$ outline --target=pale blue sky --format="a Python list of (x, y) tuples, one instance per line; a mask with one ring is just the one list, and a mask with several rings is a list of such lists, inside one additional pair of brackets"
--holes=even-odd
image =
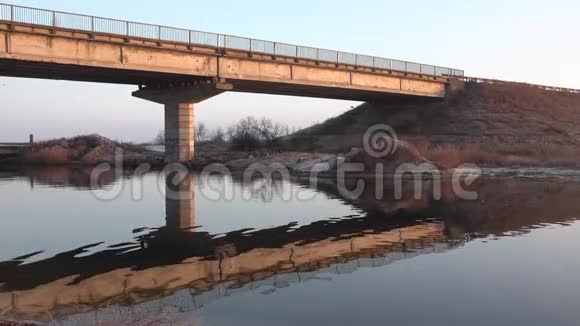
[[(210, 31), (401, 59), (464, 69), (467, 75), (580, 88), (580, 1), (550, 1), (517, 0), (457, 1), (290, 1), (130, 1), (110, 0), (88, 1), (57, 0), (49, 1), (18, 1), (0, 0), (1, 2)], [(150, 140), (163, 125), (162, 107), (130, 97), (130, 93), (135, 87), (126, 86), (26, 79), (0, 78), (0, 95), (2, 99), (0, 126), (0, 141), (20, 141), (30, 132), (42, 139), (86, 133), (99, 133), (112, 138), (136, 141)], [(228, 125), (247, 115), (265, 116), (296, 126), (307, 126), (343, 112), (356, 103), (352, 102), (290, 97), (228, 93), (196, 105), (196, 119), (211, 127)]]

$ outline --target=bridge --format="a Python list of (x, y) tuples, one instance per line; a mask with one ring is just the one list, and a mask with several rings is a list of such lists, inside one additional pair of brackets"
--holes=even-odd
[(29, 143), (0, 143), (0, 159), (15, 156), (27, 150), (32, 145)]
[(0, 76), (22, 77), (125, 84), (139, 86), (132, 96), (165, 105), (165, 124), (166, 158), (168, 162), (191, 161), (194, 153), (194, 104), (228, 91), (287, 95), (365, 101), (388, 101), (400, 98), (437, 99), (445, 97), (451, 78), (463, 76), (463, 71), (450, 68), (338, 51), (170, 27), (19, 6), (0, 4)]

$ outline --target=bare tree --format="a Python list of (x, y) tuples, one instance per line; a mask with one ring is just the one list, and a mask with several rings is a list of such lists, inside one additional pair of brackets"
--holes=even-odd
[(235, 135), (236, 131), (236, 127), (233, 125), (231, 126), (229, 126), (226, 130), (226, 140), (229, 142), (231, 142)]
[[(285, 125), (266, 118), (257, 119), (253, 117), (247, 117), (242, 119), (236, 124), (228, 127), (225, 131), (220, 127), (213, 129), (208, 129), (204, 123), (200, 123), (195, 126), (194, 135), (196, 142), (212, 142), (225, 144), (229, 142), (232, 148), (238, 150), (252, 151), (261, 148), (272, 148), (278, 145), (281, 139), (291, 133), (291, 129)], [(164, 131), (160, 131), (152, 143), (162, 146), (165, 142), (164, 135)]]
[(195, 128), (194, 133), (194, 137), (196, 142), (200, 142), (207, 141), (208, 139), (208, 130), (205, 125), (204, 123), (199, 123)]
[(234, 149), (249, 151), (254, 150), (261, 147), (261, 139), (260, 135), (256, 130), (255, 125), (257, 124), (257, 120), (252, 117), (246, 117), (238, 122), (233, 128), (233, 132), (232, 137), (230, 140)]
[(217, 128), (211, 132), (211, 141), (221, 143), (225, 143), (226, 140), (225, 139), (226, 136), (222, 128), (220, 127)]
[(289, 127), (266, 118), (258, 120), (252, 117), (247, 117), (228, 129), (228, 135), (233, 148), (244, 150), (253, 150), (264, 147), (272, 147), (276, 146), (281, 138), (289, 134)]
[(165, 140), (164, 131), (162, 130), (160, 130), (155, 138), (154, 137), (153, 144), (156, 145), (163, 145), (165, 144)]
[(273, 146), (277, 144), (281, 138), (287, 136), (290, 132), (289, 127), (277, 122), (273, 122), (271, 119), (263, 118), (253, 124), (253, 128), (261, 137), (266, 146)]

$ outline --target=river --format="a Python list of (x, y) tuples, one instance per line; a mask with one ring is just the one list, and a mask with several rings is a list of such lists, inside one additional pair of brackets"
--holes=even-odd
[(121, 175), (105, 174), (93, 181), (89, 169), (56, 167), (0, 171), (0, 320), (53, 325), (142, 325), (165, 324), (192, 325), (322, 325), (384, 324), (405, 325), (548, 325), (577, 325), (580, 318), (580, 221), (580, 174), (574, 171), (491, 170), (470, 187), (478, 198), (467, 200), (454, 195), (448, 182), (443, 181), (441, 198), (434, 199), (427, 190), (420, 198), (414, 198), (406, 183), (402, 199), (394, 199), (392, 187), (383, 186), (384, 195), (378, 200), (369, 184), (357, 199), (343, 197), (333, 180), (322, 180), (315, 186), (303, 179), (256, 178), (249, 181), (234, 177), (186, 174), (178, 186), (172, 186), (169, 176), (157, 171), (135, 176), (128, 171)]

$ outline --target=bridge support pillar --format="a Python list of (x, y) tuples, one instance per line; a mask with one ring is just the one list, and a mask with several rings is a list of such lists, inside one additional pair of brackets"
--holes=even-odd
[(194, 159), (194, 103), (198, 103), (205, 100), (222, 93), (233, 89), (233, 85), (226, 83), (218, 82), (220, 83), (207, 83), (185, 87), (165, 88), (143, 88), (132, 93), (133, 96), (139, 98), (161, 104), (165, 105), (165, 159), (167, 163), (182, 162), (188, 162)]
[(178, 162), (186, 162), (191, 161), (194, 157), (194, 107), (193, 103), (180, 103), (176, 104), (165, 104), (165, 129), (164, 133), (165, 137), (165, 155), (167, 163)]

